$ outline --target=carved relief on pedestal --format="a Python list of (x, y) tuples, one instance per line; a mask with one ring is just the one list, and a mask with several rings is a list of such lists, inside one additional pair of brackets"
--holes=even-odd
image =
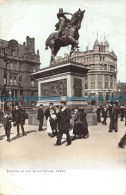
[(82, 80), (80, 79), (74, 78), (74, 95), (75, 97), (79, 97), (82, 96)]
[(61, 79), (63, 80), (51, 81), (53, 82), (42, 83), (41, 86), (41, 97), (56, 97), (67, 96), (67, 79)]

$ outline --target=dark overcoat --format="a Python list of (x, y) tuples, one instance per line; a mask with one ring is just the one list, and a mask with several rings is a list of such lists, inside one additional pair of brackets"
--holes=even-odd
[(67, 131), (69, 131), (70, 125), (70, 119), (72, 118), (70, 109), (68, 108), (65, 109), (60, 111), (59, 118), (60, 123), (59, 127), (60, 125), (60, 130), (64, 132), (65, 133)]
[(43, 114), (43, 110), (44, 109), (40, 108), (38, 110), (37, 120), (42, 121), (43, 121), (44, 113)]

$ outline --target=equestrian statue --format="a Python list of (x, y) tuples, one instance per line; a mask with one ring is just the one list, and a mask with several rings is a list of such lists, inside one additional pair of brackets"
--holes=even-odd
[[(55, 30), (59, 32), (55, 32), (51, 34), (50, 34), (45, 43), (46, 47), (45, 49), (48, 49), (48, 46), (51, 50), (51, 58), (50, 65), (54, 63), (55, 63), (55, 57), (60, 49), (61, 47), (65, 47), (66, 46), (71, 45), (70, 56), (75, 50), (75, 49), (79, 47), (78, 44), (79, 34), (78, 32), (81, 27), (81, 23), (84, 16), (85, 10), (83, 11), (79, 9), (78, 11), (73, 14), (67, 12), (63, 12), (63, 10), (64, 9), (60, 8), (58, 13), (57, 16), (59, 20), (59, 22), (55, 25), (56, 29)], [(66, 15), (68, 14), (72, 15), (71, 20), (70, 20), (64, 15)]]

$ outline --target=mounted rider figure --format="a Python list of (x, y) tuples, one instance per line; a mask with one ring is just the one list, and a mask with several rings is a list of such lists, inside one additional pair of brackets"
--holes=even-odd
[(62, 30), (64, 30), (67, 20), (69, 22), (71, 21), (64, 15), (73, 15), (71, 13), (67, 12), (63, 12), (63, 10), (64, 9), (60, 8), (58, 14), (57, 12), (57, 17), (59, 20), (59, 22), (55, 25), (56, 29), (54, 30), (58, 30), (57, 36), (56, 39), (61, 38), (62, 34)]

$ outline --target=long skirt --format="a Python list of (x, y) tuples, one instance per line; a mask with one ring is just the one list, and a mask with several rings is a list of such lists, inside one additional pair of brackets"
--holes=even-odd
[(81, 123), (76, 123), (74, 124), (73, 133), (75, 135), (83, 135), (84, 136), (88, 134), (89, 133), (88, 130), (88, 126), (83, 126), (83, 124)]
[(52, 133), (52, 130), (50, 124), (50, 117), (48, 117), (47, 122), (47, 133)]
[(82, 132), (83, 128), (82, 123), (76, 123), (74, 124), (73, 133), (75, 135), (82, 135)]

